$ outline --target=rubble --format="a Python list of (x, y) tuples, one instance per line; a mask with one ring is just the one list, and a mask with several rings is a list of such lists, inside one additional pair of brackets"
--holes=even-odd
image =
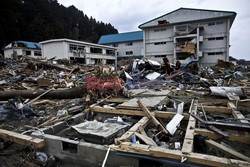
[[(91, 166), (97, 166), (101, 164), (109, 166), (140, 166), (139, 158), (168, 164), (173, 163), (196, 165), (219, 166), (237, 165), (242, 166), (249, 166), (250, 121), (249, 78), (249, 68), (241, 68), (229, 62), (218, 61), (218, 64), (212, 67), (201, 67), (197, 61), (192, 61), (186, 65), (172, 64), (164, 57), (164, 65), (155, 61), (146, 59), (125, 61), (116, 68), (103, 65), (93, 65), (89, 66), (62, 61), (33, 59), (29, 58), (20, 58), (15, 60), (9, 59), (4, 59), (0, 69), (0, 139), (0, 155), (14, 155), (19, 162), (24, 161), (35, 166), (55, 165), (59, 163), (63, 165), (68, 164)], [(30, 153), (25, 159), (21, 154), (16, 154), (6, 145), (20, 147), (19, 152)], [(192, 52), (192, 46), (186, 43), (183, 49), (187, 52)], [(5, 165), (10, 163), (7, 157), (0, 157)], [(22, 149), (20, 145), (29, 146), (29, 150)], [(18, 149), (14, 149), (16, 153)]]

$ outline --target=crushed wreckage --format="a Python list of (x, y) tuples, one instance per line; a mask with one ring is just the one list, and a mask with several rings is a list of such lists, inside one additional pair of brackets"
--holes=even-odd
[(141, 59), (121, 61), (117, 68), (103, 65), (95, 65), (89, 66), (78, 64), (73, 64), (64, 60), (41, 60), (22, 57), (15, 60), (1, 59), (0, 90), (0, 162), (4, 165), (16, 166), (21, 163), (25, 166), (69, 166), (73, 164), (79, 166), (159, 166), (167, 165), (178, 166), (250, 166), (250, 133), (250, 114), (249, 85), (250, 68), (237, 66), (231, 63), (219, 60), (217, 64), (211, 67), (201, 67), (197, 61), (192, 61), (184, 66), (178, 62), (174, 65), (164, 58), (163, 65), (153, 60)]

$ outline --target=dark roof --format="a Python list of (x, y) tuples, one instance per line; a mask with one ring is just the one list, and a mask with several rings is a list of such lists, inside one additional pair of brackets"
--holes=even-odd
[(165, 14), (153, 19), (141, 24), (138, 26), (139, 28), (144, 25), (148, 23), (158, 19), (165, 16), (169, 15), (179, 10), (184, 10), (182, 9), (186, 10), (190, 10), (203, 11), (214, 12), (218, 12), (229, 13), (233, 15), (231, 19), (231, 24), (232, 24), (237, 14), (236, 12), (232, 11), (227, 11), (215, 10), (203, 9), (187, 8), (180, 8), (178, 9), (177, 9), (168, 13)]
[(106, 44), (117, 43), (133, 41), (142, 41), (143, 39), (143, 32), (141, 31), (135, 31), (133, 32), (122, 33), (116, 34), (104, 35), (99, 39), (98, 44)]

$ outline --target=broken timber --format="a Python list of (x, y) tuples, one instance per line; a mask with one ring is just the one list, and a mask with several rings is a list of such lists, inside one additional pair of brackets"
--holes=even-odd
[[(190, 115), (188, 123), (186, 132), (182, 148), (182, 152), (192, 152), (193, 148), (194, 136), (194, 130), (196, 122), (196, 119)], [(193, 99), (191, 103), (190, 109), (189, 112), (195, 114), (197, 113), (198, 101)]]
[(216, 149), (233, 158), (235, 158), (243, 160), (250, 162), (250, 158), (234, 150), (222, 145), (221, 144), (216, 142), (212, 140), (207, 140), (204, 142), (210, 146)]
[(26, 135), (21, 134), (14, 132), (2, 129), (0, 129), (0, 138), (2, 138), (4, 140), (9, 141), (20, 144), (26, 146), (28, 146), (34, 148), (43, 148), (45, 145), (45, 141), (44, 139), (36, 138)]
[(147, 116), (156, 127), (157, 128), (162, 129), (160, 130), (166, 134), (168, 134), (167, 130), (163, 127), (161, 123), (155, 118), (154, 114), (151, 113), (143, 103), (139, 100), (137, 102), (139, 106), (140, 106)]

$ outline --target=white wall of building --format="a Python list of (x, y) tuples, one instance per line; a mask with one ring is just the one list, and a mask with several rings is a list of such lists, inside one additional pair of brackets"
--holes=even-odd
[[(127, 41), (129, 42), (124, 42), (112, 44), (108, 44), (108, 46), (112, 46), (116, 48), (116, 54), (118, 58), (121, 57), (143, 56), (144, 54), (143, 45), (143, 41)], [(132, 52), (134, 54), (128, 54), (128, 52)], [(132, 43), (132, 45), (128, 45), (128, 43)]]

